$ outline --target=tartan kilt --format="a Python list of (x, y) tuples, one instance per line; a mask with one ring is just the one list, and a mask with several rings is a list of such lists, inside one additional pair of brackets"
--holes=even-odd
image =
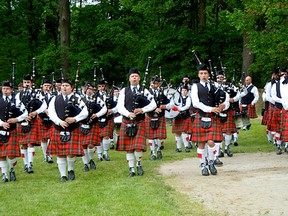
[(53, 122), (49, 127), (45, 127), (42, 123), (42, 120), (39, 116), (38, 119), (38, 123), (39, 121), (38, 130), (38, 135), (41, 142), (42, 139), (47, 140), (50, 138), (50, 131), (53, 126)]
[(273, 104), (269, 103), (268, 108), (268, 109), (264, 111), (264, 114), (262, 120), (261, 125), (267, 125), (268, 128), (268, 126), (272, 116), (273, 110), (275, 106)]
[(80, 143), (79, 137), (79, 133), (81, 133), (79, 127), (69, 133), (71, 133), (71, 137), (70, 141), (66, 142), (62, 142), (60, 139), (60, 131), (58, 130), (53, 126), (51, 129), (50, 134), (50, 142), (47, 148), (47, 154), (50, 155), (65, 156), (69, 155), (80, 156), (80, 157), (84, 155), (83, 147)]
[(30, 132), (26, 133), (23, 133), (22, 130), (21, 124), (18, 124), (17, 127), (17, 131), (19, 135), (19, 145), (24, 145), (31, 144), (36, 146), (40, 146), (41, 142), (40, 138), (39, 137), (39, 122), (38, 118), (33, 119), (35, 120), (30, 121), (31, 127), (31, 128)]
[(227, 115), (227, 120), (223, 123), (222, 124), (222, 129), (223, 133), (233, 133), (237, 132), (235, 121), (235, 118), (232, 116), (236, 113), (235, 112), (233, 109), (229, 109), (231, 110), (228, 110)]
[(202, 128), (201, 125), (201, 116), (198, 114), (196, 115), (194, 120), (193, 123), (193, 129), (191, 139), (191, 141), (201, 143), (209, 141), (207, 140), (212, 140), (216, 142), (222, 142), (223, 139), (222, 130), (220, 119), (209, 113), (208, 117), (212, 118), (211, 119), (211, 127), (207, 129)]
[(145, 120), (141, 121), (135, 121), (134, 123), (138, 126), (138, 130), (136, 136), (134, 137), (129, 137), (126, 133), (127, 124), (131, 123), (130, 122), (130, 120), (124, 119), (124, 116), (122, 122), (120, 129), (119, 136), (116, 148), (117, 151), (128, 151), (141, 150), (144, 152), (146, 152), (146, 132), (145, 125), (146, 127)]
[(147, 139), (154, 139), (158, 138), (159, 139), (166, 139), (167, 137), (166, 125), (166, 121), (165, 116), (159, 117), (158, 116), (159, 126), (157, 129), (152, 129), (150, 126), (150, 119), (154, 118), (156, 117), (153, 117), (146, 115), (145, 119), (146, 129), (146, 135)]
[(267, 129), (270, 131), (280, 132), (280, 130), (281, 116), (280, 118), (281, 109), (280, 109), (275, 106), (274, 105), (273, 112), (271, 115), (271, 117), (269, 123), (268, 125), (267, 123)]
[(18, 143), (18, 138), (17, 129), (14, 129), (16, 130), (9, 131), (10, 135), (7, 143), (1, 142), (0, 143), (0, 157), (7, 157), (5, 156), (12, 157), (19, 157), (21, 156), (20, 151), (20, 147)]
[(281, 116), (281, 125), (280, 136), (280, 140), (283, 142), (288, 142), (288, 111), (283, 109), (282, 110), (280, 114)]
[[(82, 134), (81, 130), (80, 133), (83, 135), (81, 136), (80, 137), (80, 142), (82, 142), (82, 145), (89, 145), (100, 146), (101, 142), (101, 137), (99, 136), (100, 132), (100, 127), (99, 127), (97, 122), (94, 124), (90, 125), (90, 130), (88, 134), (86, 135)], [(82, 140), (81, 138), (82, 136)]]
[(103, 138), (101, 137), (106, 137), (113, 138), (114, 123), (114, 119), (112, 117), (110, 120), (109, 119), (107, 124), (104, 128), (100, 128), (100, 137)]
[(253, 107), (250, 103), (248, 106), (248, 109), (247, 114), (251, 119), (258, 118), (257, 114), (256, 113), (256, 106), (254, 105)]
[(181, 117), (177, 117), (179, 118), (174, 118), (172, 121), (172, 133), (182, 133), (182, 132), (186, 133), (190, 133), (191, 131), (191, 118), (189, 117), (185, 119)]

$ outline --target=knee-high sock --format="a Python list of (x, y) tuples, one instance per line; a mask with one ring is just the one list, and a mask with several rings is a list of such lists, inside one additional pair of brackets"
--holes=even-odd
[(238, 142), (238, 133), (236, 132), (232, 134), (234, 135), (233, 136), (234, 142)]
[(28, 154), (27, 149), (21, 149), (21, 156), (23, 160), (25, 166), (26, 165), (28, 164)]
[(149, 146), (152, 154), (155, 154), (155, 144), (153, 139), (149, 139), (148, 143), (149, 141)]
[(47, 144), (48, 144), (47, 141), (43, 142), (44, 141), (41, 141), (42, 153), (43, 151), (44, 158), (44, 160), (46, 156)]
[(95, 148), (94, 146), (91, 150), (89, 147), (87, 151), (88, 153), (88, 157), (89, 161), (92, 160), (93, 160), (94, 156)]
[(176, 147), (179, 149), (181, 149), (181, 137), (179, 137), (175, 136), (176, 143)]
[(67, 160), (68, 159), (64, 158), (57, 157), (57, 163), (61, 178), (62, 176), (66, 176), (66, 168)]
[(271, 142), (272, 140), (272, 135), (270, 130), (266, 129), (266, 133), (268, 142)]
[(84, 164), (88, 164), (88, 150), (86, 149), (84, 149), (84, 156), (82, 156), (82, 160)]
[(34, 159), (35, 152), (35, 148), (33, 147), (29, 147), (27, 148), (28, 154), (28, 161), (29, 165), (31, 163), (33, 163)]
[(275, 131), (271, 131), (271, 135), (273, 140), (275, 140), (275, 136), (276, 132)]
[(217, 158), (219, 154), (222, 147), (221, 148), (222, 143), (218, 142), (215, 142), (215, 150), (216, 152), (214, 160), (215, 158), (216, 160), (216, 156)]
[(132, 153), (126, 153), (126, 158), (129, 168), (133, 169), (130, 171), (135, 172), (134, 167), (134, 154)]
[(134, 151), (134, 155), (138, 166), (139, 164), (140, 166), (141, 162), (143, 153), (142, 151)]
[(16, 158), (10, 159), (8, 157), (7, 162), (8, 160), (9, 169), (14, 168), (14, 167), (17, 163), (17, 162)]
[(97, 149), (98, 158), (101, 157), (102, 157), (102, 153), (103, 149), (102, 147), (102, 143), (101, 141), (101, 145), (96, 147)]
[(102, 142), (103, 142), (103, 146), (104, 154), (107, 155), (108, 153), (110, 141), (110, 139), (103, 139)]
[(71, 157), (73, 158), (67, 157), (68, 171), (74, 170), (74, 166), (76, 158), (77, 157)]
[(197, 152), (198, 158), (200, 162), (201, 165), (202, 163), (205, 164), (206, 162), (204, 153), (204, 149), (201, 149), (197, 148)]
[(211, 160), (214, 161), (216, 153), (215, 146), (212, 147), (208, 146), (208, 157), (210, 162)]
[(227, 149), (227, 148), (231, 143), (232, 139), (232, 135), (227, 135), (226, 133), (225, 140), (225, 149)]
[(189, 137), (187, 133), (182, 133), (181, 135), (184, 146), (184, 147), (188, 147), (188, 145)]
[(2, 173), (3, 174), (7, 175), (8, 169), (8, 165), (7, 160), (3, 160), (5, 161), (0, 161), (0, 166)]
[(160, 139), (155, 139), (155, 141), (157, 144), (157, 151), (159, 151), (162, 145), (162, 143)]

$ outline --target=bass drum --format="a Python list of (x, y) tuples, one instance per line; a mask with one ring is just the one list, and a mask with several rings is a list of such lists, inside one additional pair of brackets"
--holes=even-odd
[[(172, 88), (168, 88), (163, 90), (163, 94), (173, 103), (174, 103), (175, 106), (180, 107), (182, 106), (182, 98), (180, 94), (176, 89)], [(172, 119), (178, 116), (180, 112), (179, 111), (175, 111), (171, 109), (169, 110), (165, 110), (165, 118)]]

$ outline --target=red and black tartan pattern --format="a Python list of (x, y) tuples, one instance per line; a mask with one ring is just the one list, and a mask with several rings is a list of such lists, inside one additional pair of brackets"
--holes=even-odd
[(158, 119), (159, 123), (159, 127), (156, 129), (152, 129), (150, 126), (150, 119), (155, 118), (147, 115), (146, 115), (145, 119), (146, 129), (146, 135), (147, 139), (157, 139), (155, 138), (161, 139), (165, 139), (167, 138), (166, 121), (165, 117), (159, 117)]
[(38, 118), (33, 119), (35, 120), (30, 121), (31, 127), (31, 128), (30, 132), (26, 133), (23, 133), (22, 130), (21, 124), (18, 124), (17, 127), (18, 128), (17, 131), (19, 134), (19, 143), (20, 145), (24, 145), (31, 144), (37, 146), (41, 145), (41, 137), (39, 137), (39, 122)]
[(270, 131), (276, 132), (280, 132), (280, 127), (281, 119), (280, 112), (281, 114), (281, 109), (280, 109), (275, 106), (273, 109), (273, 113), (271, 114), (271, 118), (270, 118), (268, 126), (267, 124), (267, 129)]
[(50, 125), (52, 126), (46, 127), (42, 124), (42, 120), (39, 116), (38, 119), (38, 135), (41, 142), (42, 139), (47, 140), (50, 138), (50, 131), (53, 126), (53, 124)]
[(223, 139), (221, 123), (219, 118), (209, 114), (209, 115), (211, 118), (211, 127), (207, 129), (203, 129), (201, 126), (201, 118), (199, 114), (197, 114), (193, 122), (193, 130), (191, 138), (191, 141), (196, 142), (207, 142), (208, 140), (212, 140), (216, 142), (221, 142)]
[(286, 110), (282, 109), (281, 116), (281, 124), (280, 139), (283, 142), (288, 142), (288, 110)]
[(19, 157), (21, 156), (19, 143), (18, 142), (17, 130), (15, 128), (15, 130), (8, 132), (10, 133), (9, 138), (7, 143), (0, 142), (0, 157), (7, 157), (5, 156), (12, 157)]
[(112, 139), (113, 137), (114, 124), (114, 120), (112, 117), (110, 120), (109, 119), (107, 124), (104, 128), (100, 128), (100, 136), (101, 138), (106, 137), (108, 137)]
[(247, 114), (251, 119), (258, 118), (257, 114), (256, 113), (256, 106), (254, 105), (253, 107), (250, 103), (248, 106), (248, 109)]
[(178, 133), (178, 134), (183, 132), (186, 133), (191, 133), (191, 128), (190, 123), (191, 125), (191, 118), (186, 118), (186, 119), (179, 117), (178, 118), (174, 118), (172, 121), (172, 133)]
[(70, 155), (79, 156), (83, 156), (84, 154), (83, 148), (80, 142), (79, 137), (80, 130), (81, 129), (77, 128), (71, 132), (70, 131), (71, 137), (70, 141), (66, 142), (62, 142), (60, 139), (60, 131), (52, 127), (50, 134), (50, 142), (47, 148), (47, 154), (51, 155), (64, 156)]
[(227, 116), (227, 120), (223, 123), (222, 124), (222, 129), (223, 133), (233, 133), (237, 132), (235, 121), (235, 118), (233, 116), (235, 113), (235, 111), (231, 109), (229, 111), (228, 109)]
[(144, 152), (146, 152), (146, 132), (145, 125), (146, 127), (145, 120), (139, 122), (137, 121), (133, 122), (138, 126), (138, 130), (137, 133), (135, 137), (129, 137), (126, 133), (127, 124), (131, 123), (130, 122), (130, 120), (127, 120), (123, 118), (122, 123), (120, 128), (119, 137), (116, 148), (117, 151), (129, 151), (140, 150)]
[(98, 123), (91, 125), (90, 126), (90, 130), (88, 134), (86, 135), (82, 134), (82, 132), (80, 131), (82, 139), (80, 137), (80, 141), (82, 142), (82, 145), (89, 145), (100, 146), (101, 142), (101, 138), (99, 134), (100, 134), (100, 129), (98, 125)]
[(270, 102), (266, 111), (264, 111), (264, 116), (263, 114), (261, 125), (267, 125), (268, 128), (269, 122), (271, 119), (274, 107), (276, 107), (272, 104)]

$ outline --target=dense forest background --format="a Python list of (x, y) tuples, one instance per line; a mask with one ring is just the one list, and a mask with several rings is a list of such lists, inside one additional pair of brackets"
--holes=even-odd
[(130, 67), (137, 67), (141, 72), (145, 71), (148, 56), (151, 56), (151, 62), (149, 76), (159, 74), (159, 65), (162, 70), (162, 77), (168, 80), (172, 79), (175, 86), (179, 83), (183, 74), (188, 74), (192, 77), (196, 77), (197, 62), (191, 50), (195, 50), (201, 61), (206, 62), (210, 58), (212, 66), (220, 67), (219, 56), (220, 56), (228, 78), (232, 79), (233, 70), (235, 73), (235, 82), (239, 81), (243, 71), (252, 75), (254, 84), (260, 87), (264, 86), (265, 82), (271, 76), (274, 66), (287, 67), (288, 36), (288, 0), (251, 0), (247, 1), (235, 0), (105, 0), (98, 1), (38, 0), (0, 0), (0, 80), (11, 79), (12, 73), (12, 63), (15, 62), (15, 75), (16, 83), (20, 82), (24, 74), (32, 73), (32, 58), (36, 58), (36, 83), (40, 83), (43, 76), (51, 79), (51, 73), (55, 72), (55, 78), (59, 78), (61, 67), (64, 75), (74, 80), (79, 60), (81, 64), (79, 74), (80, 81), (88, 80), (93, 82), (94, 61), (97, 65), (97, 80), (101, 77), (99, 68), (103, 68), (103, 74), (108, 83), (127, 83), (127, 73)]

